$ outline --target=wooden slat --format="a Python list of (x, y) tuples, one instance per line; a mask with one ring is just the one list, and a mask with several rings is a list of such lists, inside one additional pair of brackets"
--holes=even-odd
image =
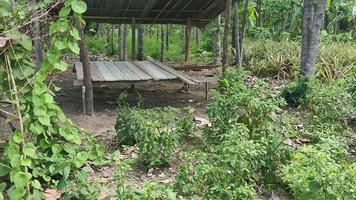
[(143, 65), (149, 69), (150, 70), (154, 71), (154, 73), (157, 73), (161, 75), (162, 77), (162, 79), (177, 79), (178, 77), (171, 73), (157, 66), (149, 61), (142, 61)]
[(94, 62), (92, 62), (91, 65), (91, 71), (92, 81), (96, 82), (100, 82), (105, 81), (104, 77), (103, 76)]
[(80, 62), (75, 62), (75, 68), (76, 72), (77, 80), (82, 80), (80, 81), (84, 80), (83, 67), (82, 63)]
[(104, 62), (96, 61), (95, 63), (99, 70), (103, 76), (105, 81), (116, 81), (116, 79), (112, 72), (111, 72), (105, 64)]
[(165, 73), (156, 66), (149, 62), (145, 61), (138, 61), (133, 63), (135, 63), (135, 64), (147, 73), (155, 80), (157, 81), (164, 80), (176, 79), (177, 77), (172, 76), (171, 74), (167, 74)]
[(134, 72), (135, 74), (141, 78), (141, 80), (151, 80), (152, 78), (152, 77), (148, 75), (148, 74), (143, 71), (133, 63), (131, 62), (126, 62), (126, 64), (125, 62), (126, 66), (128, 66), (130, 70)]
[(120, 71), (116, 65), (115, 66), (114, 62), (110, 61), (104, 61), (104, 62), (108, 68), (116, 78), (116, 81), (130, 80), (129, 79), (124, 73)]
[(186, 83), (191, 85), (195, 85), (196, 83), (197, 82), (193, 80), (187, 76), (181, 73), (176, 71), (173, 69), (166, 66), (161, 63), (157, 62), (152, 59), (148, 58), (149, 62), (150, 62), (166, 71), (170, 72), (170, 73), (175, 75), (176, 76), (181, 80)]
[(127, 76), (128, 80), (135, 81), (141, 80), (142, 79), (135, 74), (135, 73), (130, 70), (126, 64), (126, 61), (117, 61), (119, 62), (114, 62), (116, 67), (123, 73)]
[(146, 73), (155, 81), (159, 81), (161, 77), (157, 74), (155, 74), (155, 73), (144, 66), (143, 66), (141, 62), (131, 62), (134, 64), (140, 69)]

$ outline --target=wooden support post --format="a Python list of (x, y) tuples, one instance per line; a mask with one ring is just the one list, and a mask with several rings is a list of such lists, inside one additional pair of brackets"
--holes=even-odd
[(142, 24), (140, 24), (138, 28), (138, 50), (137, 59), (140, 61), (144, 60), (144, 36), (145, 26)]
[(85, 90), (85, 101), (84, 99), (86, 113), (84, 114), (91, 115), (93, 114), (93, 88), (91, 79), (90, 62), (88, 54), (88, 51), (85, 42), (84, 32), (83, 27), (79, 19), (76, 19), (76, 24), (78, 31), (79, 31), (81, 40), (79, 41), (80, 53), (80, 59), (83, 65), (84, 82)]
[(205, 82), (205, 96), (206, 100), (209, 100), (209, 86), (208, 82)]
[(121, 29), (122, 33), (121, 34), (121, 43), (120, 41), (121, 45), (120, 44), (121, 51), (120, 60), (122, 61), (126, 61), (127, 59), (127, 24), (123, 24)]
[(165, 36), (164, 26), (162, 23), (161, 28), (161, 48), (160, 57), (160, 61), (163, 62), (164, 60), (165, 44), (165, 40), (164, 42)]
[(186, 26), (185, 29), (185, 40), (184, 49), (185, 56), (184, 60), (186, 64), (189, 60), (190, 46), (190, 42), (191, 30), (192, 28), (190, 19), (189, 18)]
[(121, 25), (117, 25), (118, 31), (118, 44), (117, 42), (118, 46), (118, 56), (119, 60), (121, 60), (122, 50), (122, 46), (121, 48), (122, 42), (122, 38), (121, 40), (122, 34), (121, 34), (122, 32), (121, 27), (122, 27)]
[(132, 43), (131, 48), (131, 60), (135, 60), (136, 58), (136, 23), (134, 18), (132, 21), (132, 34), (131, 45)]
[(169, 30), (170, 32), (169, 24), (167, 24), (166, 27), (166, 50), (168, 53), (169, 49), (169, 34), (170, 36)]

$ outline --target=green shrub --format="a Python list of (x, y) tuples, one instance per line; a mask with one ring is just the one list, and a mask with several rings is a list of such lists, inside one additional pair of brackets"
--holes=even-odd
[(296, 152), (290, 164), (282, 167), (282, 178), (290, 187), (296, 199), (356, 199), (356, 163), (350, 164), (345, 160), (346, 156), (346, 149), (344, 143), (334, 138), (332, 138), (313, 146), (307, 146), (301, 147), (297, 153)]
[(246, 140), (245, 137), (248, 136), (248, 131), (247, 127), (240, 125), (238, 129), (230, 134), (222, 144), (212, 147), (211, 151), (199, 151), (188, 154), (186, 156), (187, 161), (182, 164), (177, 175), (176, 180), (175, 188), (183, 194), (186, 195), (197, 195), (203, 197), (203, 199), (254, 199), (256, 195), (254, 187), (257, 174), (262, 158), (265, 153), (264, 147), (259, 145), (250, 140)]
[(124, 107), (119, 109), (121, 112), (116, 122), (117, 137), (121, 145), (122, 144), (129, 145), (138, 144), (140, 161), (149, 167), (169, 164), (176, 147), (184, 136), (189, 133), (191, 133), (194, 127), (193, 122), (192, 112), (191, 110), (186, 113), (178, 113), (182, 110), (171, 108), (165, 108), (145, 109)]
[(286, 101), (289, 106), (295, 108), (301, 105), (306, 105), (307, 103), (307, 94), (309, 91), (308, 83), (308, 79), (306, 78), (302, 78), (292, 82), (285, 87), (281, 93), (281, 97), (283, 97)]
[(242, 82), (243, 78), (240, 72), (232, 70), (232, 71), (227, 72), (226, 76), (220, 81), (223, 92), (221, 93), (215, 93), (210, 104), (207, 106), (207, 111), (213, 130), (208, 132), (208, 138), (211, 138), (211, 141), (217, 141), (221, 136), (225, 136), (229, 131), (233, 129), (236, 124), (241, 123), (248, 127), (251, 139), (256, 139), (262, 136), (266, 130), (272, 127), (276, 113), (284, 102), (281, 98), (276, 97), (272, 91), (267, 88), (266, 84), (261, 81), (258, 81), (251, 85), (247, 85)]
[(351, 97), (343, 85), (336, 82), (332, 84), (324, 84), (317, 80), (308, 78), (310, 79), (301, 79), (291, 83), (285, 87), (281, 94), (285, 99), (291, 107), (300, 107), (306, 114), (307, 123), (312, 126), (323, 126), (327, 125), (332, 126), (336, 128), (336, 130), (340, 130), (345, 128), (345, 122), (351, 115), (353, 110)]

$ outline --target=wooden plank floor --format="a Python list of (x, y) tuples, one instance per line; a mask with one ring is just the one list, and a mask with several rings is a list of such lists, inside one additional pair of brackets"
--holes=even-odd
[[(182, 75), (173, 69), (168, 67), (163, 64), (154, 62), (146, 61), (137, 61), (133, 62), (129, 61), (96, 61), (91, 63), (91, 76), (93, 82), (130, 82), (154, 80), (154, 81), (175, 80), (180, 80), (189, 84), (192, 84), (197, 82), (189, 77), (185, 77), (182, 80)], [(84, 78), (83, 71), (83, 67), (81, 62), (75, 62), (75, 66), (77, 79), (76, 82), (80, 84)]]

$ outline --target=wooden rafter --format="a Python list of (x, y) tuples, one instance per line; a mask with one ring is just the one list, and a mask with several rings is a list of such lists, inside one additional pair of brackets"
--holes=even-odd
[(164, 7), (161, 11), (160, 13), (159, 11), (159, 13), (155, 18), (154, 22), (156, 22), (156, 21), (160, 16), (164, 10), (168, 8), (168, 7), (172, 2), (174, 0), (170, 0)]
[(186, 8), (191, 4), (192, 0), (189, 0), (187, 4), (185, 4), (181, 11), (176, 15), (176, 18), (180, 18), (179, 17)]

